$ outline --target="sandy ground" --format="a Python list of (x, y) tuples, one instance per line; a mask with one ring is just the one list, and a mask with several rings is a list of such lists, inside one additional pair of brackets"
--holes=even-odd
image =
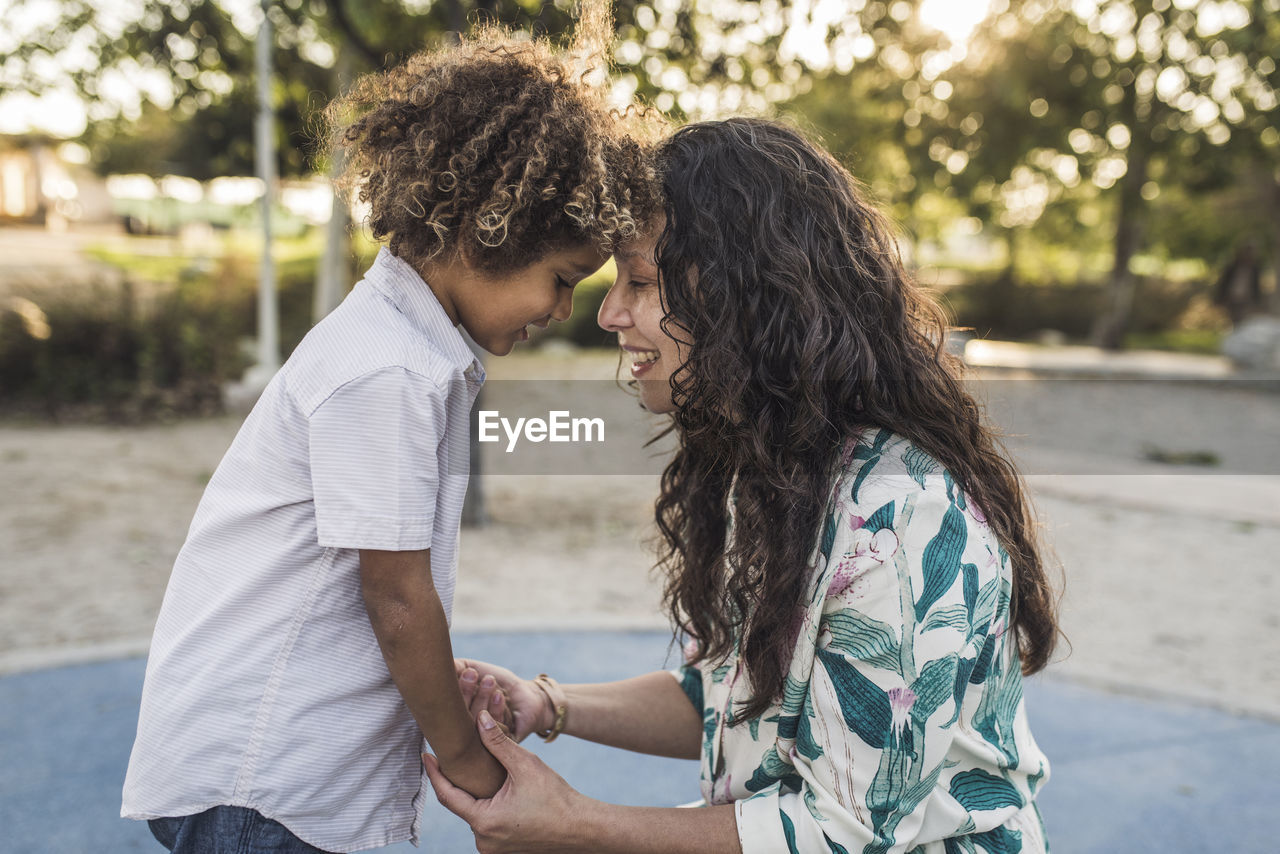
[[(981, 390), (995, 418), (1015, 433), (1009, 443), (1023, 464), (1049, 540), (1066, 569), (1062, 625), (1071, 643), (1051, 672), (1121, 691), (1181, 697), (1280, 720), (1280, 595), (1275, 578), (1280, 552), (1280, 396), (1234, 386), (1151, 383), (1096, 384), (1025, 380), (988, 383)], [(172, 563), (204, 485), (238, 427), (237, 416), (138, 428), (0, 426), (0, 673), (144, 650)], [(458, 627), (664, 627), (646, 546), (657, 477), (650, 473), (602, 474), (578, 470), (573, 474), (491, 474), (484, 480), (489, 526), (464, 532), (455, 618)], [(544, 377), (611, 379), (614, 357), (531, 354), (494, 361), (489, 370), (494, 381)], [(1152, 447), (1176, 453), (1213, 451), (1219, 463), (1204, 469), (1143, 461)], [(639, 437), (648, 427), (620, 391), (608, 390), (624, 402)], [(484, 459), (501, 470), (501, 453), (495, 448)]]

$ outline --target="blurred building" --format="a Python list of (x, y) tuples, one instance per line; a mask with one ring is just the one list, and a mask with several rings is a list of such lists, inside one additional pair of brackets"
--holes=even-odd
[(93, 223), (107, 222), (113, 219), (112, 204), (104, 182), (85, 165), (70, 161), (66, 155), (71, 151), (65, 142), (37, 134), (0, 135), (0, 223), (42, 224), (54, 230), (63, 228), (70, 222)]

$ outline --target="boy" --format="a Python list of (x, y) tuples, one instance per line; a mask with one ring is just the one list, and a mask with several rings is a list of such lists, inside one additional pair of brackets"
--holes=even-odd
[(652, 176), (642, 152), (579, 76), (540, 42), (515, 42), (492, 28), (454, 48), (417, 55), (398, 69), (365, 78), (328, 115), (359, 114), (340, 137), (350, 153), (346, 184), (357, 187), (375, 237), (389, 242), (342, 305), (310, 332), (262, 395), (208, 485), (170, 579), (148, 662), (138, 732), (125, 782), (122, 816), (150, 820), (154, 836), (173, 852), (354, 851), (417, 838), (426, 781), (420, 759), (423, 735), (452, 781), (476, 795), (492, 795), (506, 775), (480, 743), (457, 686), (448, 634), (460, 516), (468, 469), (468, 414), (484, 375), (456, 327), (460, 324), (486, 351), (503, 356), (535, 326), (569, 317), (573, 285), (602, 265), (613, 242), (629, 237), (653, 211)]

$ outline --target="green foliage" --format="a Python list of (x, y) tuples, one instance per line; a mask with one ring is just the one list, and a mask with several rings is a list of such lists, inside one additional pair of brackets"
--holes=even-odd
[[(1017, 282), (1005, 274), (975, 277), (971, 281), (945, 289), (938, 296), (958, 326), (973, 328), (980, 337), (1021, 340), (1032, 338), (1044, 330), (1056, 330), (1075, 340), (1088, 339), (1092, 324), (1107, 297), (1104, 281), (1047, 282), (1037, 283)], [(1204, 280), (1179, 281), (1139, 276), (1129, 345), (1196, 352), (1215, 352), (1221, 337), (1217, 312), (1203, 310), (1209, 286)]]
[[(118, 287), (103, 284), (50, 296), (31, 294), (48, 330), (0, 304), (0, 414), (61, 418), (136, 421), (173, 415), (206, 414), (221, 410), (223, 384), (238, 379), (250, 363), (244, 343), (255, 334), (257, 265), (253, 257), (233, 254), (220, 259), (208, 273), (188, 267), (167, 285), (145, 289), (127, 282)], [(278, 289), (282, 352), (287, 356), (310, 328), (315, 259), (302, 256), (280, 261)]]
[(192, 280), (150, 299), (141, 299), (129, 283), (117, 288), (101, 285), (48, 300), (41, 307), (48, 330), (36, 329), (15, 311), (0, 312), (0, 413), (49, 417), (96, 417), (131, 421), (172, 414), (202, 414), (217, 411), (221, 405), (221, 382), (241, 372), (247, 364), (238, 352), (233, 307)]

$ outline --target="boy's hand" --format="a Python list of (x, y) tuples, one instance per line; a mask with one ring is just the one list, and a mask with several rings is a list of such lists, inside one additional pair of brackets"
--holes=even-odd
[(438, 761), (440, 769), (454, 786), (464, 790), (476, 798), (484, 799), (491, 798), (503, 785), (507, 776), (505, 768), (485, 748), (481, 740), (477, 738), (472, 740), (460, 755), (450, 758), (439, 756)]
[(519, 743), (532, 732), (549, 729), (554, 724), (555, 712), (547, 695), (531, 680), (522, 679), (508, 669), (476, 660), (455, 659), (455, 666), (459, 679), (459, 687), (473, 717), (478, 720), (481, 711), (487, 711)]

